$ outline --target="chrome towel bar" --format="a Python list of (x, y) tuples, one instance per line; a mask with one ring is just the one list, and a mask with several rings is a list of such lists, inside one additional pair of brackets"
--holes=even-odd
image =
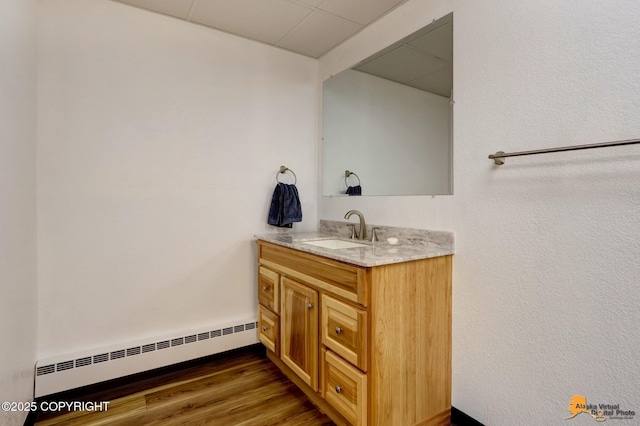
[(640, 143), (640, 139), (630, 139), (632, 140), (627, 140), (599, 143), (561, 147), (544, 149), (507, 153), (500, 151), (488, 156), (488, 158), (494, 160), (495, 165), (504, 165), (504, 158), (510, 157), (530, 155), (559, 152), (579, 150), (599, 148), (618, 146), (637, 144)]

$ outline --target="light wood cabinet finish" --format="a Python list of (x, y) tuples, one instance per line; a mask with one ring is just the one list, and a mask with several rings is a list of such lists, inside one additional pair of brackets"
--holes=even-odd
[(353, 425), (359, 426), (363, 425), (367, 425), (367, 408), (366, 404), (367, 376), (331, 352), (322, 348), (322, 394), (325, 400), (328, 402)]
[(376, 273), (372, 275), (371, 291), (370, 323), (374, 344), (371, 348), (370, 360), (369, 415), (376, 419), (376, 425), (449, 425), (451, 401), (451, 278), (452, 256), (443, 256), (419, 261), (376, 267)]
[(282, 276), (281, 283), (282, 304), (281, 309), (281, 357), (284, 363), (301, 377), (301, 379), (315, 391), (318, 391), (318, 331), (319, 319), (318, 292), (308, 287)]
[(340, 301), (326, 294), (322, 294), (322, 301), (321, 305), (322, 309), (322, 343), (337, 354), (363, 371), (367, 371), (367, 312)]
[[(303, 252), (260, 241), (260, 264), (266, 266), (271, 270), (278, 272), (291, 278), (301, 280), (314, 287), (326, 290), (344, 299), (366, 306), (367, 295), (365, 282), (366, 278), (366, 269)], [(292, 252), (297, 254), (292, 257)]]
[(280, 289), (279, 278), (279, 274), (260, 265), (259, 270), (259, 279), (258, 298), (259, 302), (277, 314), (280, 308), (279, 303), (279, 293)]
[(279, 343), (280, 337), (280, 323), (278, 315), (277, 315), (262, 305), (259, 305), (259, 314), (258, 318), (259, 332), (259, 339), (265, 346), (265, 347), (280, 356), (280, 347)]
[[(258, 241), (260, 266), (280, 276), (280, 334), (281, 356), (268, 350), (268, 356), (289, 377), (338, 425), (401, 426), (410, 425), (449, 426), (451, 407), (451, 281), (452, 255), (367, 268), (355, 266), (263, 241)], [(315, 312), (304, 308), (311, 302)]]

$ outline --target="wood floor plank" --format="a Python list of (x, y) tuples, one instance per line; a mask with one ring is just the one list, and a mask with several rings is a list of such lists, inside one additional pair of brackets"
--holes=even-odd
[[(249, 362), (263, 359), (265, 355), (265, 350), (264, 346), (257, 344), (246, 347), (229, 351), (209, 357), (182, 363), (177, 366), (164, 367), (135, 375), (57, 394), (52, 400), (59, 401), (112, 401), (127, 396), (138, 394), (143, 395), (152, 389), (158, 390), (205, 377), (219, 371)], [(59, 416), (65, 412), (50, 412), (39, 413), (36, 420), (40, 421)]]
[[(172, 419), (188, 417), (192, 419), (201, 417), (209, 420), (224, 417), (235, 410), (241, 410), (246, 416), (248, 407), (258, 403), (282, 388), (282, 384), (274, 381), (271, 376), (251, 371), (244, 377), (236, 377), (231, 383), (217, 383), (211, 387), (203, 389), (199, 388), (198, 392), (180, 391), (180, 393), (172, 394), (172, 399), (166, 399), (161, 403), (152, 408), (148, 405), (149, 416), (157, 417), (158, 423), (149, 422), (149, 424), (174, 424)], [(179, 422), (175, 424), (183, 424)]]
[[(229, 403), (221, 404), (214, 403), (198, 406), (191, 409), (182, 410), (169, 412), (163, 416), (154, 416), (153, 420), (145, 423), (146, 426), (156, 426), (163, 425), (170, 426), (195, 425), (228, 424), (232, 425), (233, 423), (229, 414), (231, 410)], [(251, 413), (247, 411), (243, 413), (244, 416), (251, 417)]]
[(146, 403), (144, 397), (140, 395), (135, 395), (110, 402), (106, 411), (76, 411), (67, 413), (47, 420), (36, 422), (35, 426), (52, 426), (56, 425), (75, 426), (80, 425), (85, 426), (89, 425), (94, 426), (111, 425), (117, 422), (121, 422), (124, 426), (129, 418), (137, 416), (141, 414), (146, 414)]
[(231, 392), (238, 388), (242, 389), (246, 386), (251, 384), (252, 380), (256, 380), (254, 387), (266, 379), (263, 370), (268, 367), (260, 360), (248, 364), (236, 367), (213, 374), (200, 379), (178, 384), (166, 387), (160, 390), (146, 393), (145, 397), (148, 409), (151, 410), (169, 405), (187, 401), (191, 403), (195, 402), (199, 396), (206, 394), (210, 396)]
[[(312, 407), (306, 407), (299, 400), (283, 397), (276, 405), (276, 401), (270, 406), (255, 407), (259, 410), (258, 415), (254, 415), (253, 418), (247, 419), (238, 418), (235, 422), (235, 426), (251, 426), (255, 424), (255, 418), (259, 417), (261, 422), (266, 426), (274, 425), (289, 424), (287, 422), (290, 417), (289, 413), (295, 413), (301, 409), (306, 409), (305, 413), (314, 408)], [(278, 408), (273, 409), (273, 405)]]
[[(300, 409), (302, 405), (299, 401), (290, 399), (289, 394), (290, 389), (283, 387), (281, 383), (271, 383), (262, 389), (248, 392), (233, 399), (239, 403), (236, 405), (230, 402), (215, 408), (220, 408), (223, 410), (216, 410), (216, 416), (207, 416), (208, 424), (229, 424), (236, 425), (241, 424), (256, 425), (259, 423), (265, 426), (270, 425), (283, 424), (283, 421), (290, 413)], [(267, 418), (272, 416), (272, 420)]]
[(193, 426), (202, 425), (225, 426), (335, 426), (332, 422), (313, 405), (309, 400), (265, 355), (264, 351), (254, 349), (223, 355), (213, 360), (210, 365), (197, 365), (182, 372), (176, 371), (161, 374), (156, 380), (148, 377), (141, 383), (120, 384), (114, 389), (103, 389), (93, 394), (89, 393), (68, 400), (110, 401), (109, 410), (101, 412), (73, 412), (53, 417), (52, 413), (42, 413), (37, 418), (36, 426), (161, 426)]

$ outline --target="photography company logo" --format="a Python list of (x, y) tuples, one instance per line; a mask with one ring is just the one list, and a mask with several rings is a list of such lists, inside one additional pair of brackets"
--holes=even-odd
[(586, 396), (574, 395), (571, 399), (569, 405), (570, 416), (564, 419), (571, 419), (584, 412), (598, 422), (603, 422), (608, 419), (615, 420), (626, 420), (633, 419), (636, 414), (634, 410), (626, 410), (620, 409), (620, 404), (587, 404)]

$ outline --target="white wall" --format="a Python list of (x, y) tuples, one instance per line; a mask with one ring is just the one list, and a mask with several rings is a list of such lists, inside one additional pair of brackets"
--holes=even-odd
[[(451, 109), (449, 99), (362, 72), (347, 70), (324, 82), (322, 94), (323, 102), (322, 151), (325, 157), (332, 160), (323, 162), (323, 195), (345, 194), (347, 188), (344, 177), (345, 170), (352, 170), (360, 178), (363, 195), (379, 195), (396, 194), (409, 195), (450, 193), (451, 131)], [(347, 180), (348, 185), (357, 185), (358, 180), (354, 177)]]
[[(35, 0), (0, 1), (0, 343), (0, 401), (27, 402), (33, 400), (33, 381), (36, 347), (35, 337), (36, 327), (36, 112), (37, 9)], [(22, 425), (27, 413), (2, 411), (0, 413), (0, 425)]]
[[(638, 296), (640, 265), (640, 147), (635, 146), (507, 159), (505, 166), (497, 167), (487, 157), (490, 153), (599, 142), (640, 137), (638, 74), (640, 67), (640, 3), (623, 0), (611, 8), (599, 1), (559, 2), (492, 0), (484, 2), (412, 0), (320, 59), (320, 81), (348, 67), (385, 46), (453, 10), (454, 14), (454, 195), (435, 197), (385, 197), (319, 198), (319, 219), (340, 219), (349, 208), (363, 211), (369, 223), (455, 231), (453, 314), (453, 405), (487, 425), (562, 424), (572, 394), (585, 395), (588, 403), (617, 403), (640, 414), (640, 300)], [(593, 418), (573, 418), (572, 424), (592, 424)]]
[(41, 3), (39, 63), (39, 141), (38, 172), (39, 309), (38, 354), (40, 358), (256, 315), (256, 252), (253, 234), (275, 231), (265, 223), (279, 165), (289, 166), (297, 175), (305, 222), (294, 225), (294, 230), (315, 230), (317, 223), (316, 208), (317, 61), (220, 32), (106, 0), (48, 0)]

